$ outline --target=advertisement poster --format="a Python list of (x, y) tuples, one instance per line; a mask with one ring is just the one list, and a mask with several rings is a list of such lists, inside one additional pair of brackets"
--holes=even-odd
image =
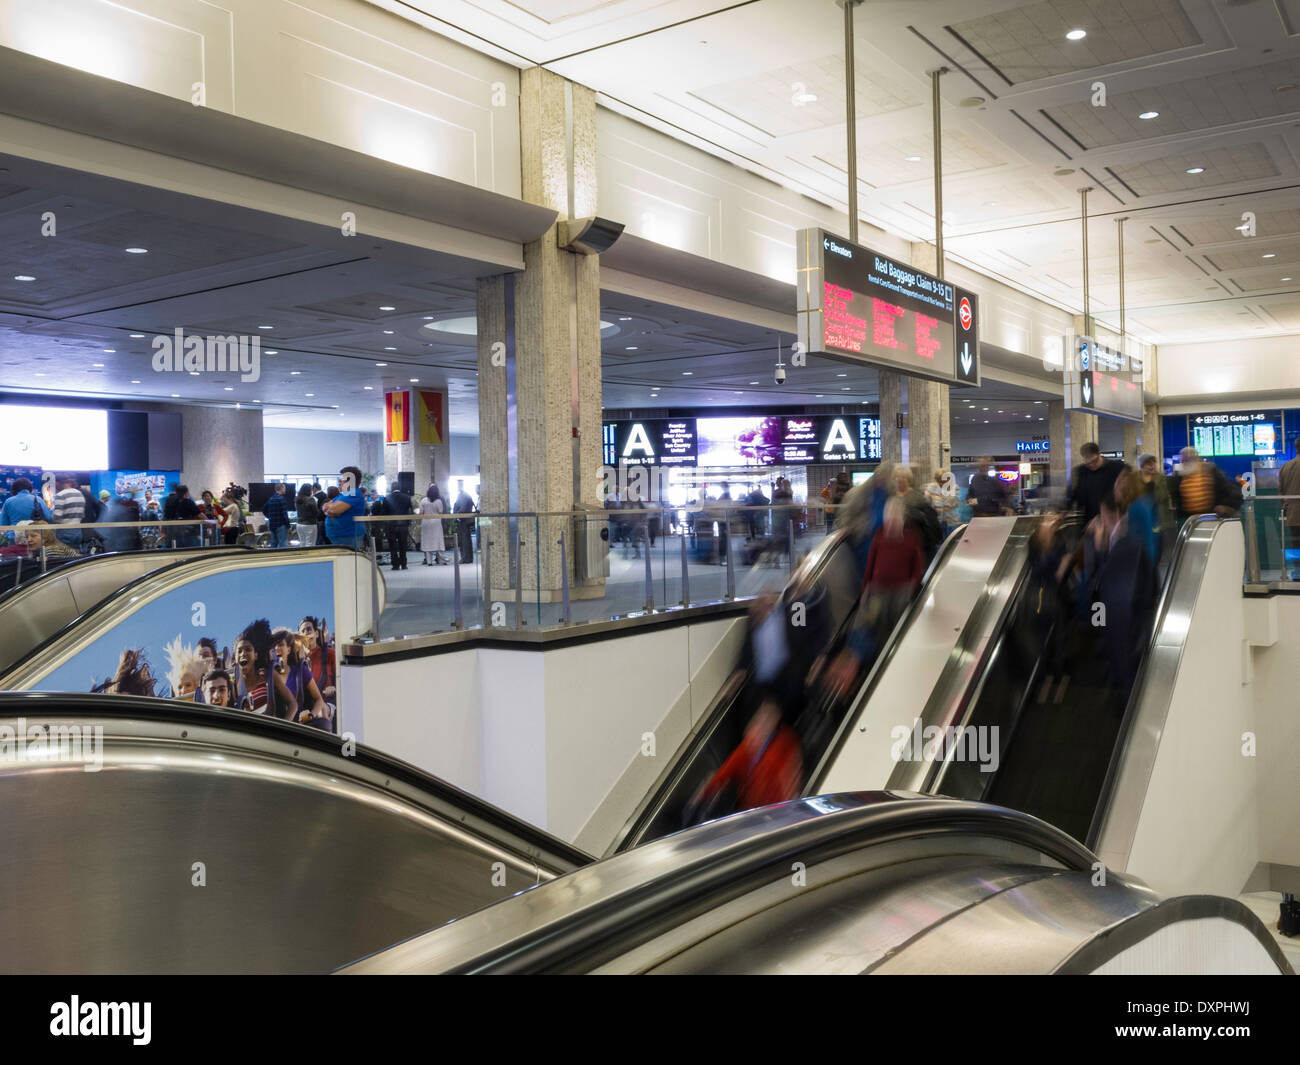
[(7, 495), (12, 493), (12, 484), (15, 479), (26, 478), (32, 485), (35, 490), (39, 491), (42, 481), (42, 466), (26, 466), (0, 465), (0, 490)]
[(145, 502), (147, 490), (153, 499), (162, 501), (168, 493), (168, 475), (172, 484), (178, 483), (178, 472), (126, 470), (112, 470), (92, 474), (90, 481), (92, 491), (96, 496), (102, 490), (107, 490), (116, 498), (131, 498), (139, 502)]
[(333, 566), (332, 562), (257, 568), (211, 575), (174, 590), (150, 603), (83, 648), (35, 686), (36, 690), (144, 695), (225, 706), (337, 733), (337, 704), (333, 630)]
[(698, 457), (697, 465), (701, 467), (719, 467), (778, 464), (783, 460), (785, 419), (779, 417), (759, 416), (721, 418), (701, 418), (696, 420)]

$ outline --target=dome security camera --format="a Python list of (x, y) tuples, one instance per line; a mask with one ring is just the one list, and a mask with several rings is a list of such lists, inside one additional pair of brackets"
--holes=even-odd
[(783, 364), (778, 363), (774, 372), (774, 382), (779, 385), (784, 384), (786, 380), (786, 370)]

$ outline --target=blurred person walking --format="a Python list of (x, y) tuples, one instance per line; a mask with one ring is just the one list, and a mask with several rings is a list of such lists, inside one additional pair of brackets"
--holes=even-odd
[[(55, 524), (64, 525), (80, 524), (85, 516), (86, 501), (77, 485), (77, 480), (75, 476), (64, 475), (57, 478), (56, 483), (57, 491), (53, 500), (53, 520)], [(56, 534), (59, 541), (74, 549), (80, 548), (82, 541), (82, 534), (80, 530), (61, 530)]]
[(941, 539), (945, 539), (957, 523), (956, 518), (959, 503), (956, 480), (949, 469), (937, 469), (935, 475), (935, 480), (925, 486), (924, 492), (928, 501), (935, 511), (939, 521)]
[(1160, 564), (1167, 556), (1177, 529), (1168, 480), (1160, 468), (1159, 459), (1153, 454), (1146, 454), (1139, 457), (1138, 462), (1139, 477), (1142, 485), (1142, 493), (1153, 516), (1157, 542), (1156, 563)]
[(286, 548), (288, 544), (289, 521), (287, 501), (285, 495), (285, 484), (278, 483), (273, 486), (272, 493), (262, 506), (262, 512), (267, 524), (272, 548)]
[(1180, 454), (1180, 464), (1169, 485), (1170, 495), (1178, 514), (1179, 526), (1190, 516), (1212, 513), (1222, 518), (1234, 516), (1243, 503), (1240, 488), (1215, 465), (1202, 459), (1194, 447), (1184, 447)]
[(1099, 445), (1094, 442), (1087, 442), (1080, 446), (1079, 452), (1083, 462), (1074, 468), (1066, 496), (1066, 507), (1082, 510), (1085, 524), (1092, 521), (1099, 513), (1102, 500), (1111, 496), (1115, 481), (1125, 466), (1120, 460), (1103, 458)]
[(975, 476), (972, 479), (967, 494), (973, 517), (1009, 515), (1013, 513), (1010, 503), (1010, 489), (992, 466), (992, 458), (987, 456), (980, 459)]
[(927, 562), (931, 559), (942, 541), (942, 531), (937, 511), (925, 493), (915, 487), (912, 470), (909, 466), (900, 464), (894, 467), (893, 476), (895, 492), (904, 505), (905, 519), (920, 535), (924, 555)]
[[(460, 561), (466, 563), (472, 563), (474, 558), (473, 535), (475, 521), (473, 517), (458, 519), (458, 544)], [(453, 514), (473, 514), (476, 509), (472, 498), (465, 489), (463, 480), (458, 482), (459, 491), (453, 505)]]

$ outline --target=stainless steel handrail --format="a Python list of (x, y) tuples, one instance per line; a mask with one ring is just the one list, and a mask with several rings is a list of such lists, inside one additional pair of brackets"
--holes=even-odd
[[(1242, 527), (1237, 518), (1221, 519), (1211, 514), (1189, 516), (1181, 528), (1148, 643), (1123, 716), (1086, 839), (1089, 846), (1109, 852), (1114, 849), (1114, 842), (1103, 846), (1105, 834), (1111, 826), (1111, 817), (1124, 773), (1132, 756), (1130, 746), (1138, 717), (1151, 717), (1147, 727), (1162, 731), (1187, 636), (1186, 626), (1181, 626), (1181, 635), (1171, 653), (1161, 654), (1172, 614), (1178, 605), (1178, 617), (1189, 617), (1199, 595), (1206, 560), (1214, 537), (1227, 525)], [(1198, 539), (1203, 541), (1204, 549), (1194, 561), (1190, 554), (1190, 545)], [(1151, 766), (1146, 765), (1143, 791), (1149, 781)], [(1132, 843), (1131, 835), (1124, 847), (1126, 854)], [(1179, 587), (1189, 577), (1188, 588)], [(1201, 537), (1203, 526), (1209, 531)]]
[(605, 954), (645, 940), (682, 916), (718, 905), (772, 879), (776, 868), (787, 874), (792, 856), (806, 867), (870, 846), (929, 837), (981, 837), (1024, 847), (1067, 870), (1091, 870), (1095, 857), (1067, 834), (1029, 815), (985, 804), (875, 792), (803, 799), (739, 814), (686, 831), (605, 860), (464, 919), (395, 946), (344, 970), (382, 972), (399, 965), (406, 970), (457, 973), (538, 972), (561, 966), (598, 945)]

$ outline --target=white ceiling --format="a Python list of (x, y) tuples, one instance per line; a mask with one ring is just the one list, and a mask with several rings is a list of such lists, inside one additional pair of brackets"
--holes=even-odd
[[(1109, 326), (1118, 325), (1117, 217), (1125, 217), (1128, 331), (1152, 343), (1300, 332), (1300, 285), (1283, 277), (1300, 277), (1300, 225), (1294, 215), (1300, 182), (1300, 0), (912, 0), (906, 3), (868, 0), (855, 8), (860, 210), (865, 219), (912, 240), (934, 238), (929, 69), (949, 66), (942, 80), (945, 242), (950, 257), (1076, 313), (1082, 309), (1080, 187), (1089, 186), (1092, 312)], [(372, 0), (435, 30), (522, 66), (539, 62), (600, 92), (600, 102), (825, 202), (844, 208), (846, 173), (842, 9), (832, 0), (759, 0), (722, 6), (708, 0), (437, 0)], [(1233, 231), (1247, 209), (1259, 218), (1255, 239)], [(1105, 85), (1105, 107), (1092, 106), (1098, 82)], [(1065, 39), (1076, 27), (1088, 33), (1081, 41)]]

